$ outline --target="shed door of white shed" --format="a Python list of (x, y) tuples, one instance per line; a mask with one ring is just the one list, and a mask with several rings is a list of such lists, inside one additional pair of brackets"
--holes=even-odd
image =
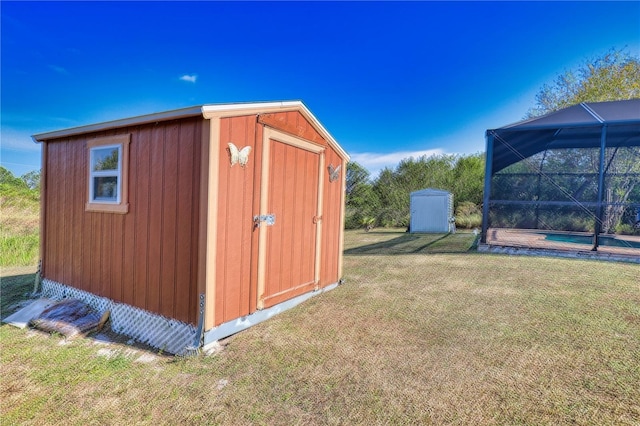
[(436, 233), (449, 231), (449, 213), (448, 196), (434, 195), (436, 196), (415, 196), (411, 198), (410, 227), (411, 232), (432, 232)]
[(261, 214), (272, 215), (274, 220), (272, 225), (261, 225), (259, 239), (258, 280), (258, 309), (266, 308), (311, 290), (318, 284), (321, 234), (322, 190), (321, 172), (324, 160), (324, 147), (309, 142), (269, 128), (265, 128), (261, 196)]

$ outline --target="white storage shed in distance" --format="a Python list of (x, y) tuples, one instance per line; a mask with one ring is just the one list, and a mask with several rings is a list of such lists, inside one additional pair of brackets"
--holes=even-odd
[(448, 191), (428, 188), (410, 193), (410, 232), (415, 233), (447, 233), (454, 231), (453, 214), (453, 194)]

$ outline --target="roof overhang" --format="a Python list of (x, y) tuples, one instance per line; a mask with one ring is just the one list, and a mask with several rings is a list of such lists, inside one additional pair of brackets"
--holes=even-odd
[(301, 101), (279, 101), (277, 102), (235, 103), (227, 104), (210, 104), (133, 117), (71, 128), (37, 134), (31, 137), (37, 143), (82, 134), (132, 126), (200, 116), (206, 119), (229, 117), (241, 115), (275, 113), (273, 112), (299, 111), (341, 156), (348, 162), (349, 156), (333, 137)]
[(602, 142), (603, 130), (606, 126), (606, 147), (625, 147), (640, 146), (640, 98), (622, 101), (590, 103), (583, 103), (540, 117), (520, 122), (497, 129), (487, 130), (487, 137), (494, 140), (492, 156), (492, 175), (512, 164), (548, 149), (595, 148), (599, 148)]
[(33, 135), (32, 138), (36, 143), (81, 134), (108, 130), (118, 128), (171, 120), (198, 116), (202, 116), (202, 107), (192, 107), (138, 116), (82, 126), (53, 131)]

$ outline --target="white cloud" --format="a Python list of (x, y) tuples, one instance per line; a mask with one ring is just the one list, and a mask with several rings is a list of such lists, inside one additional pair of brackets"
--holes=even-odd
[(197, 77), (197, 75), (190, 75), (186, 74), (182, 76), (179, 79), (182, 81), (193, 83), (196, 83)]
[(0, 145), (3, 150), (7, 150), (21, 152), (40, 152), (40, 145), (35, 143), (28, 132), (16, 130), (8, 127), (4, 127), (2, 128)]
[(16, 176), (20, 176), (30, 171), (36, 170), (40, 168), (41, 156), (41, 144), (34, 143), (29, 133), (5, 127), (3, 127), (1, 132), (0, 149), (0, 164), (9, 170)]
[(357, 162), (371, 172), (371, 178), (376, 178), (380, 171), (386, 167), (395, 168), (401, 160), (412, 157), (416, 159), (423, 156), (429, 157), (433, 155), (439, 155), (444, 153), (444, 150), (438, 148), (434, 149), (413, 151), (401, 151), (389, 153), (373, 153), (369, 152), (359, 153), (350, 153), (351, 161)]

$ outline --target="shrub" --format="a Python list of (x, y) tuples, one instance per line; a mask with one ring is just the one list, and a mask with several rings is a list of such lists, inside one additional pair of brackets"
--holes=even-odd
[(621, 235), (634, 235), (640, 233), (640, 229), (635, 229), (632, 225), (625, 223), (619, 223), (615, 228), (615, 233)]
[(480, 210), (478, 206), (471, 202), (465, 201), (460, 203), (456, 209), (455, 218), (456, 228), (464, 228), (468, 229), (480, 227), (482, 224), (482, 215)]

